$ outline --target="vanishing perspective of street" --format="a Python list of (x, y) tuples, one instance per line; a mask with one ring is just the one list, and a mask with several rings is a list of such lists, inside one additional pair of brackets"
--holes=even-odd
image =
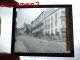
[(58, 41), (54, 41), (56, 40), (52, 41), (44, 40), (33, 37), (31, 37), (23, 35), (24, 36), (20, 36), (16, 38), (15, 48), (15, 52), (19, 52), (28, 53), (70, 53), (70, 51), (67, 51), (66, 44), (66, 42), (60, 41), (62, 42)]
[[(65, 13), (66, 9), (64, 8), (41, 8), (25, 9), (18, 9), (18, 7), (16, 11), (17, 13), (16, 21), (15, 34), (15, 48), (14, 46), (15, 50), (13, 51), (18, 52), (19, 52), (22, 53), (20, 52), (27, 53), (70, 53), (70, 50), (67, 50), (66, 35), (66, 17)], [(23, 12), (24, 10), (25, 12), (25, 13)]]

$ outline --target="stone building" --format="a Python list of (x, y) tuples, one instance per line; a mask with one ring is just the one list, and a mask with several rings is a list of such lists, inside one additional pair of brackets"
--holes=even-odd
[[(50, 13), (50, 14), (46, 16), (43, 20), (44, 23), (43, 28), (44, 26), (43, 30), (45, 30), (43, 32), (44, 34), (47, 33), (51, 34), (52, 32), (55, 36), (57, 31), (58, 33), (59, 31), (60, 37), (61, 38), (65, 38), (66, 36), (66, 21), (65, 12), (65, 8), (59, 8), (53, 11), (54, 12), (49, 11)], [(52, 10), (53, 10), (53, 9), (52, 8)]]
[[(52, 32), (55, 36), (58, 35), (60, 36), (60, 39), (66, 38), (66, 19), (65, 12), (65, 8), (48, 8), (48, 9), (44, 11), (31, 23), (32, 29), (32, 33), (35, 33), (41, 31), (44, 36), (47, 32), (48, 33), (51, 35)], [(59, 32), (58, 33), (58, 34), (55, 33)]]

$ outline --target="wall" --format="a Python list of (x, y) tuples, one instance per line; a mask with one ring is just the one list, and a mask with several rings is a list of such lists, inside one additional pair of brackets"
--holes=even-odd
[(12, 16), (13, 8), (1, 7), (0, 6), (0, 10), (1, 22), (1, 30), (0, 43), (0, 52), (9, 52), (10, 54), (11, 48), (11, 40), (12, 26)]

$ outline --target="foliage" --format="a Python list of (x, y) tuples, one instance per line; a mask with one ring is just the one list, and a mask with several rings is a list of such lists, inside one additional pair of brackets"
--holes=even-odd
[(51, 36), (54, 36), (54, 33), (51, 33)]
[(60, 34), (57, 30), (56, 35), (56, 36), (60, 36)]
[(45, 36), (50, 36), (50, 34), (49, 33), (45, 33)]
[(29, 34), (30, 33), (30, 29), (28, 28), (27, 27), (25, 33)]

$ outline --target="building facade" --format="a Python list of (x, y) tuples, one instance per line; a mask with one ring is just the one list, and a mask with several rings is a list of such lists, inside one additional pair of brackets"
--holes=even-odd
[(22, 35), (26, 35), (27, 32), (26, 32), (28, 28), (30, 33), (31, 29), (31, 25), (24, 22), (23, 27), (17, 28), (16, 29), (17, 32), (16, 32), (19, 36), (19, 34)]
[(34, 34), (37, 33), (35, 34), (43, 33), (43, 21), (44, 15), (43, 17), (44, 10), (35, 20), (31, 22), (32, 32), (32, 34)]
[[(45, 35), (46, 33), (49, 33), (51, 35), (52, 33), (56, 36), (59, 35), (60, 36), (60, 39), (66, 38), (66, 14), (65, 14), (66, 12), (65, 12), (65, 8), (56, 8), (56, 9), (55, 8), (49, 8), (49, 9), (47, 9), (46, 11), (44, 11), (33, 21), (32, 24), (31, 24), (32, 28), (34, 28), (34, 29), (32, 29), (32, 33), (38, 32), (36, 32), (42, 30), (42, 34)], [(42, 23), (41, 25), (40, 23)], [(40, 24), (40, 25), (39, 25)], [(37, 26), (37, 27), (36, 27)]]

